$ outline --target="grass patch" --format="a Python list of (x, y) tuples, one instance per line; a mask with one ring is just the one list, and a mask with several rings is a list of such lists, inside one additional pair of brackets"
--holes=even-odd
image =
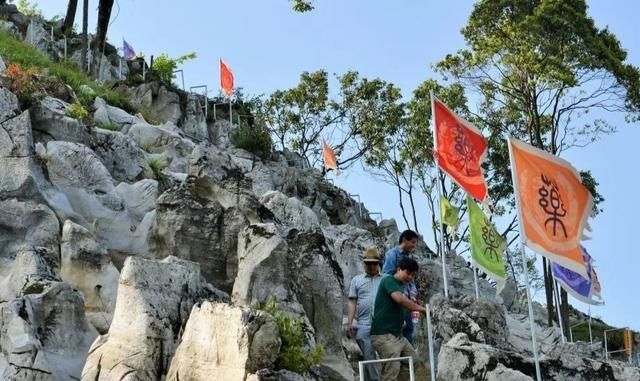
[(156, 159), (152, 159), (148, 160), (149, 167), (150, 167), (153, 172), (156, 179), (160, 179), (162, 175), (162, 171), (166, 168), (168, 167), (168, 163), (165, 161), (161, 159), (155, 158)]
[[(0, 31), (0, 56), (9, 64), (18, 64), (26, 68), (34, 68), (44, 71), (46, 70), (49, 74), (58, 78), (72, 88), (77, 95), (81, 103), (86, 107), (91, 107), (96, 96), (100, 96), (110, 104), (123, 109), (131, 114), (137, 111), (130, 101), (128, 97), (98, 84), (91, 79), (76, 66), (68, 62), (56, 63), (52, 61), (47, 57), (30, 46), (18, 40), (4, 31)], [(95, 95), (82, 94), (79, 88), (83, 85), (88, 86), (95, 91)]]
[(121, 126), (120, 125), (113, 122), (110, 122), (106, 124), (100, 123), (97, 124), (97, 127), (103, 129), (113, 131), (119, 131), (121, 130)]
[(82, 121), (86, 123), (89, 118), (89, 113), (85, 107), (81, 104), (77, 103), (72, 103), (66, 110), (65, 108), (64, 114), (69, 117)]

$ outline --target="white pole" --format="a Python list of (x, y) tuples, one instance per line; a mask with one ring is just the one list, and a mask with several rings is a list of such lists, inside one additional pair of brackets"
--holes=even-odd
[(230, 124), (233, 125), (232, 118), (232, 107), (231, 96), (229, 96), (229, 110), (230, 116), (229, 114)]
[(436, 380), (436, 370), (434, 353), (431, 318), (430, 315), (430, 307), (428, 303), (425, 306), (426, 310), (427, 332), (428, 346), (429, 354), (430, 368), (431, 380), (434, 381)]
[(538, 357), (537, 346), (537, 341), (535, 332), (535, 328), (533, 316), (533, 310), (529, 287), (528, 271), (526, 271), (527, 267), (524, 244), (521, 244), (521, 253), (523, 264), (523, 268), (526, 270), (523, 272), (525, 280), (526, 293), (528, 304), (528, 308), (530, 324), (530, 328), (532, 337), (532, 347), (534, 358), (536, 374), (537, 381), (542, 381), (540, 366)]
[(121, 80), (123, 79), (122, 68), (122, 60), (119, 56), (119, 79)]
[(64, 40), (64, 56), (66, 60), (67, 57), (67, 39), (65, 35)]
[(532, 303), (529, 287), (529, 282), (528, 271), (526, 271), (528, 267), (525, 254), (525, 244), (522, 220), (522, 214), (519, 197), (515, 165), (513, 158), (513, 154), (510, 140), (507, 137), (507, 141), (511, 165), (512, 178), (515, 198), (517, 207), (519, 228), (521, 240), (521, 257), (524, 271), (523, 272), (525, 283), (525, 287), (528, 305), (528, 309), (532, 342), (532, 352), (533, 352), (537, 381), (542, 381), (540, 366), (538, 356), (536, 335), (535, 334), (535, 328)]
[[(445, 244), (444, 239), (445, 235), (444, 232), (443, 219), (441, 205), (440, 205), (443, 192), (441, 188), (440, 177), (441, 172), (440, 167), (436, 165), (437, 166), (436, 181), (438, 197), (438, 210), (440, 221), (440, 246), (442, 266), (444, 290), (444, 295), (445, 299), (449, 299), (447, 274), (446, 261)], [(434, 151), (437, 147), (437, 137), (435, 121), (435, 110), (434, 103), (435, 105), (433, 89), (430, 92), (431, 99), (432, 119), (432, 123), (434, 142)]]
[(591, 319), (590, 304), (588, 307), (588, 312), (589, 316), (588, 323), (589, 333), (591, 347), (593, 344), (593, 340), (591, 324), (592, 317)]
[(553, 291), (556, 304), (556, 310), (558, 317), (558, 323), (560, 330), (562, 343), (566, 343), (566, 339), (564, 333), (564, 329), (562, 317), (561, 315), (560, 300), (558, 285), (558, 284), (552, 274), (553, 283), (554, 289)]
[(472, 269), (474, 277), (474, 281), (475, 291), (476, 300), (479, 300), (480, 296), (479, 295), (479, 290), (477, 272), (477, 268), (472, 258)]

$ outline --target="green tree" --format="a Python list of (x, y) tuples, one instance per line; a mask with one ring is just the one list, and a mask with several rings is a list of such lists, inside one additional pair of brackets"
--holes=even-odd
[(315, 8), (312, 0), (289, 0), (293, 5), (293, 10), (296, 12), (303, 13), (311, 11)]
[(387, 132), (395, 128), (402, 117), (401, 93), (397, 87), (379, 79), (370, 80), (360, 77), (357, 72), (348, 72), (341, 76), (336, 77), (339, 87), (336, 97), (332, 97), (329, 90), (329, 78), (326, 71), (321, 70), (311, 73), (305, 72), (301, 75), (299, 84), (295, 88), (275, 91), (262, 104), (262, 115), (269, 125), (281, 149), (287, 148), (298, 153), (313, 166), (321, 162), (321, 143), (324, 138), (334, 149), (339, 158), (338, 165), (342, 168), (352, 165), (370, 149), (372, 145), (383, 139)]
[[(462, 33), (468, 47), (445, 58), (436, 65), (445, 75), (459, 81), (480, 96), (481, 106), (477, 116), (490, 128), (490, 140), (494, 143), (490, 158), (492, 162), (508, 163), (505, 141), (507, 134), (519, 138), (556, 155), (572, 147), (582, 147), (595, 141), (601, 136), (616, 130), (604, 117), (609, 112), (625, 113), (628, 121), (637, 121), (640, 116), (640, 72), (637, 67), (626, 63), (626, 53), (615, 36), (607, 29), (599, 29), (588, 15), (586, 2), (582, 0), (482, 0), (477, 3)], [(489, 178), (493, 191), (501, 195), (512, 194), (508, 165), (493, 168)], [(553, 315), (553, 292), (548, 262), (543, 259), (543, 266), (549, 321)], [(598, 183), (589, 175), (585, 180), (598, 202), (603, 200), (595, 187)], [(569, 310), (565, 302), (564, 311)]]

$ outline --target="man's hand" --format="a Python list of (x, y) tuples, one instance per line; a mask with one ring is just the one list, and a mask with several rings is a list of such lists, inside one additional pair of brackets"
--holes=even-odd
[(350, 338), (354, 338), (355, 336), (355, 329), (352, 323), (348, 323), (347, 328), (347, 337)]

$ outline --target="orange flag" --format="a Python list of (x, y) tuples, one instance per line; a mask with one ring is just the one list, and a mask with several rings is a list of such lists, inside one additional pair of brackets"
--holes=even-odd
[(479, 130), (468, 122), (451, 111), (445, 104), (433, 96), (434, 140), (434, 156), (439, 167), (446, 173), (461, 187), (472, 196), (483, 203), (486, 199), (488, 192), (481, 165), (486, 155), (487, 149), (487, 143)]
[(519, 212), (522, 238), (525, 245), (556, 263), (587, 278), (585, 262), (579, 244), (583, 231), (592, 212), (593, 200), (589, 191), (582, 185), (580, 175), (568, 162), (549, 153), (517, 140), (510, 138), (508, 142), (509, 146), (514, 188)]
[(322, 145), (324, 162), (324, 166), (329, 169), (332, 169), (337, 172), (338, 170), (337, 165), (337, 161), (335, 152), (329, 147), (324, 139), (323, 140)]
[(234, 85), (234, 79), (233, 75), (231, 71), (221, 58), (220, 60), (220, 75), (221, 87), (228, 97), (231, 98)]

